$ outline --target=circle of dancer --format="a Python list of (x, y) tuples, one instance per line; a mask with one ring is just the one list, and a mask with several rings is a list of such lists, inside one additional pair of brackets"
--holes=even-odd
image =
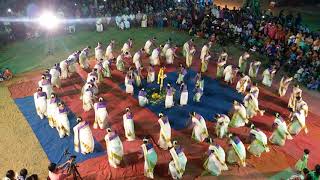
[[(216, 78), (227, 85), (236, 84), (235, 90), (244, 96), (243, 101), (233, 101), (232, 108), (229, 114), (212, 114), (215, 123), (214, 132), (217, 139), (226, 138), (229, 145), (228, 149), (224, 149), (210, 137), (206, 122), (203, 116), (196, 112), (189, 112), (191, 132), (190, 137), (197, 143), (207, 143), (209, 147), (203, 164), (203, 169), (212, 175), (217, 176), (229, 169), (228, 165), (236, 164), (243, 167), (247, 165), (246, 161), (247, 153), (259, 158), (263, 152), (268, 154), (270, 145), (284, 146), (286, 142), (302, 131), (308, 133), (306, 122), (308, 115), (308, 106), (302, 97), (302, 91), (298, 85), (294, 85), (288, 104), (290, 115), (288, 120), (283, 119), (280, 113), (274, 114), (273, 132), (269, 138), (262, 130), (255, 126), (251, 119), (257, 116), (264, 116), (265, 111), (259, 108), (258, 72), (262, 72), (262, 86), (271, 87), (277, 70), (276, 66), (272, 65), (264, 70), (260, 71), (261, 62), (257, 60), (250, 60), (250, 52), (244, 52), (240, 57), (237, 65), (229, 63), (230, 59), (226, 49), (222, 49), (221, 53), (215, 58), (211, 50), (213, 42), (205, 43), (198, 53), (193, 38), (183, 44), (182, 51), (183, 57), (179, 56), (177, 47), (170, 38), (164, 44), (159, 45), (155, 36), (146, 41), (144, 47), (133, 53), (134, 40), (130, 38), (123, 44), (119, 55), (117, 57), (114, 50), (116, 41), (112, 39), (106, 48), (100, 42), (94, 49), (94, 60), (90, 61), (90, 56), (91, 47), (87, 47), (80, 51), (75, 52), (66, 59), (48, 69), (42, 74), (39, 86), (34, 94), (34, 100), (37, 113), (41, 119), (47, 118), (50, 126), (56, 128), (60, 138), (74, 134), (74, 150), (79, 153), (88, 154), (94, 152), (94, 140), (89, 122), (81, 117), (77, 117), (77, 125), (71, 128), (68, 116), (69, 110), (65, 103), (59, 99), (59, 95), (54, 90), (61, 87), (61, 81), (70, 78), (79, 70), (89, 72), (80, 93), (83, 112), (95, 111), (93, 129), (106, 129), (105, 139), (108, 159), (111, 168), (117, 168), (123, 160), (124, 148), (119, 135), (109, 124), (108, 103), (106, 98), (99, 96), (101, 85), (105, 79), (112, 79), (112, 71), (119, 71), (125, 74), (124, 83), (126, 93), (132, 95), (138, 91), (138, 101), (137, 105), (142, 107), (151, 105), (152, 98), (163, 98), (165, 109), (173, 108), (178, 105), (185, 107), (190, 97), (195, 103), (199, 103), (205, 96), (205, 80), (204, 75), (208, 70), (210, 61), (216, 60)], [(154, 169), (157, 165), (158, 157), (155, 149), (156, 145), (164, 151), (169, 151), (172, 159), (169, 163), (168, 171), (173, 179), (181, 179), (185, 172), (188, 160), (183, 145), (172, 137), (172, 130), (168, 116), (162, 112), (158, 114), (159, 136), (157, 143), (153, 142), (149, 135), (144, 136), (141, 146), (141, 155), (144, 159), (144, 175), (149, 178), (154, 178)], [(123, 127), (127, 141), (134, 141), (137, 137), (134, 132), (136, 124), (133, 107), (127, 107), (123, 112)], [(194, 98), (189, 96), (190, 89), (188, 89), (185, 79), (194, 64), (193, 57), (200, 55), (200, 67), (193, 80), (194, 86)], [(244, 143), (237, 135), (229, 133), (229, 127), (238, 128), (246, 126), (250, 128), (249, 146), (245, 147)], [(286, 94), (293, 77), (283, 76), (280, 82), (278, 94), (281, 98)], [(171, 67), (178, 63), (177, 72), (178, 76), (176, 81), (164, 83), (167, 76), (167, 67)], [(149, 95), (144, 82), (157, 84), (157, 93)], [(305, 163), (299, 160), (296, 166), (301, 171)], [(179, 101), (174, 102), (177, 91), (181, 91)], [(177, 84), (180, 88), (176, 90), (172, 84)], [(149, 62), (143, 62), (145, 57), (149, 57)], [(305, 150), (306, 161), (309, 152)], [(181, 58), (185, 58), (185, 62), (181, 62)], [(143, 66), (149, 64), (148, 68)]]

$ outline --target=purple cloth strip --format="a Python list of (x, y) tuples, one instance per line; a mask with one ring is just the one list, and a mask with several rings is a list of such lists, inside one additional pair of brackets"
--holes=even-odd
[(167, 88), (167, 95), (170, 96), (173, 94), (172, 88)]
[(83, 128), (87, 126), (88, 125), (90, 124), (87, 122), (84, 123), (84, 124), (79, 127), (78, 126), (78, 131)]
[(96, 72), (91, 72), (90, 75), (93, 76), (97, 77), (98, 76)]
[(197, 88), (197, 93), (198, 93), (202, 94), (203, 92), (201, 88)]
[(175, 150), (177, 154), (178, 155), (183, 152), (183, 148), (180, 146), (176, 147), (175, 146)]
[(44, 97), (44, 95), (47, 99), (47, 94), (44, 92), (38, 92), (37, 94), (37, 98), (42, 97)]
[(52, 75), (50, 73), (46, 73), (45, 76), (49, 79), (47, 80), (51, 81)]
[(85, 90), (88, 91), (92, 92), (92, 90), (93, 89), (89, 88)]
[(128, 82), (128, 84), (133, 85), (134, 80), (133, 79), (129, 79)]
[(284, 119), (280, 116), (277, 118), (280, 119), (281, 122), (284, 122)]
[(168, 118), (169, 117), (165, 116), (161, 118), (164, 124), (168, 123), (169, 121), (168, 122)]
[(51, 98), (50, 103), (50, 104), (55, 103), (59, 102), (58, 101), (58, 98)]
[(153, 148), (153, 144), (152, 143), (148, 143), (147, 145), (146, 143), (146, 149), (149, 150)]
[(137, 96), (143, 96), (144, 97), (148, 94), (146, 92), (141, 90), (140, 92), (139, 90), (139, 95)]
[(201, 75), (196, 75), (195, 80), (196, 82), (200, 80), (201, 80)]
[(239, 139), (240, 138), (236, 136), (231, 139), (236, 143), (234, 144), (237, 144), (241, 142), (241, 140)]
[(74, 55), (76, 58), (77, 61), (79, 59), (79, 55), (81, 54), (76, 53)]
[(107, 103), (105, 102), (98, 102), (97, 105), (97, 109), (102, 108), (106, 108), (107, 107)]
[(149, 72), (155, 72), (154, 68), (150, 66), (149, 68)]
[(117, 137), (118, 137), (117, 133), (113, 132), (111, 132), (111, 135), (109, 137), (109, 141), (110, 141), (116, 138)]
[(181, 74), (184, 75), (188, 74), (187, 73), (187, 70), (184, 68), (181, 69)]
[(50, 81), (46, 79), (45, 79), (43, 80), (42, 80), (41, 84), (43, 85), (47, 85), (51, 84), (51, 81)]
[(62, 109), (59, 108), (59, 113), (63, 113), (67, 112), (67, 108), (65, 107)]
[(200, 114), (197, 114), (195, 115), (196, 119), (200, 120), (202, 117)]
[(131, 112), (127, 112), (126, 115), (127, 120), (128, 119), (132, 119), (133, 118), (133, 114)]
[(87, 56), (89, 52), (89, 50), (90, 49), (86, 48), (82, 51), (84, 51)]

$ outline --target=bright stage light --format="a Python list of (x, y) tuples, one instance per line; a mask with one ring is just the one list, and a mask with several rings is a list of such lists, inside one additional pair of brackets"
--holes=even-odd
[(8, 8), (7, 11), (9, 13), (11, 13), (12, 12), (11, 8)]
[(57, 27), (59, 23), (59, 19), (56, 16), (49, 12), (44, 12), (38, 19), (38, 23), (43, 27), (49, 30), (53, 29)]

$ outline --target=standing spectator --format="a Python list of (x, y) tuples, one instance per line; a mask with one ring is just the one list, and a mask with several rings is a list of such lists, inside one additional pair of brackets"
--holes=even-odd
[(87, 5), (86, 4), (82, 4), (81, 11), (81, 12), (82, 17), (87, 17), (89, 14), (89, 9)]
[(138, 27), (139, 26), (141, 22), (143, 16), (141, 12), (139, 10), (135, 17), (135, 21), (136, 19), (135, 23)]
[(144, 13), (142, 17), (141, 26), (142, 27), (144, 28), (147, 27), (148, 20), (148, 16)]

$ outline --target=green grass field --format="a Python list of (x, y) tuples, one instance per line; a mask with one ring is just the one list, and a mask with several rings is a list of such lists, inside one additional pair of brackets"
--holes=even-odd
[[(8, 67), (16, 74), (27, 72), (33, 70), (44, 69), (52, 66), (53, 64), (61, 61), (68, 57), (71, 53), (77, 50), (81, 50), (85, 47), (89, 45), (93, 48), (96, 47), (97, 42), (101, 42), (105, 45), (109, 43), (112, 38), (116, 41), (116, 47), (115, 51), (120, 51), (124, 42), (126, 42), (128, 38), (133, 38), (134, 42), (134, 51), (135, 51), (143, 47), (147, 39), (156, 36), (158, 45), (164, 42), (170, 37), (172, 39), (173, 43), (180, 47), (190, 38), (194, 38), (199, 50), (206, 41), (206, 40), (189, 36), (186, 32), (179, 31), (169, 28), (162, 29), (154, 28), (135, 28), (125, 31), (121, 31), (113, 27), (111, 27), (102, 33), (98, 33), (93, 30), (83, 29), (80, 31), (73, 34), (57, 35), (50, 39), (43, 37), (36, 39), (15, 42), (0, 49), (0, 68)], [(238, 45), (231, 45), (227, 47), (227, 49), (230, 55), (235, 58), (237, 58), (245, 51)], [(218, 53), (222, 50), (218, 44), (212, 48), (213, 53)], [(257, 54), (252, 56), (265, 62), (264, 57)], [(50, 46), (53, 50), (53, 55), (46, 55)], [(91, 50), (92, 54), (95, 51)]]
[[(7, 67), (13, 70), (14, 73), (22, 73), (27, 71), (49, 67), (55, 63), (65, 59), (73, 52), (77, 50), (80, 50), (89, 45), (94, 48), (98, 42), (102, 42), (105, 45), (109, 43), (112, 38), (116, 41), (116, 51), (120, 50), (124, 42), (130, 37), (134, 39), (134, 48), (135, 52), (139, 48), (143, 47), (146, 40), (154, 36), (158, 38), (159, 43), (165, 42), (170, 36), (174, 43), (180, 46), (191, 37), (184, 32), (180, 32), (170, 29), (161, 29), (149, 28), (145, 29), (139, 28), (133, 28), (127, 31), (120, 31), (113, 27), (111, 27), (102, 33), (98, 33), (94, 31), (86, 30), (82, 30), (73, 34), (59, 35), (50, 40), (46, 38), (42, 37), (38, 39), (27, 40), (13, 43), (6, 46), (0, 49), (0, 67)], [(53, 48), (53, 55), (48, 56), (47, 53), (49, 47)], [(196, 43), (201, 44), (206, 41), (201, 39), (196, 39)]]

